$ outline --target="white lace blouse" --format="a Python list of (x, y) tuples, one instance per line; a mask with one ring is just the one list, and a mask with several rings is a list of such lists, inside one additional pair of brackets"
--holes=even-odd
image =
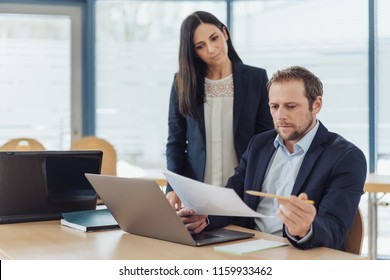
[(233, 77), (232, 74), (220, 80), (213, 80), (205, 79), (205, 89), (206, 101), (204, 105), (205, 128), (206, 136), (206, 162), (204, 182), (210, 184), (218, 186), (225, 186), (228, 178), (234, 173), (234, 169), (238, 163), (234, 147), (233, 130), (233, 106), (234, 94)]

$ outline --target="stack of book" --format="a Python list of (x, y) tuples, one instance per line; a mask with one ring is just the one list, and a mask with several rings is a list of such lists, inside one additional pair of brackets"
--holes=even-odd
[(108, 209), (98, 209), (96, 210), (89, 210), (73, 212), (62, 213), (61, 225), (65, 226), (86, 232), (98, 230), (110, 229), (119, 228), (119, 226), (117, 222)]

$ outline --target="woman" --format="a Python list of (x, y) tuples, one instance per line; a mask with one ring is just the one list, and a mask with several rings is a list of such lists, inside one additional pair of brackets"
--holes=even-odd
[[(272, 120), (269, 109), (266, 85), (268, 79), (266, 70), (244, 65), (233, 47), (228, 29), (212, 14), (202, 11), (197, 11), (186, 18), (183, 22), (181, 28), (179, 55), (179, 70), (175, 76), (171, 91), (168, 120), (169, 132), (166, 152), (168, 170), (187, 177), (213, 185), (224, 186), (228, 178), (232, 175), (237, 164), (253, 135), (273, 128)], [(181, 208), (180, 200), (168, 184), (166, 194), (171, 205), (177, 209)]]

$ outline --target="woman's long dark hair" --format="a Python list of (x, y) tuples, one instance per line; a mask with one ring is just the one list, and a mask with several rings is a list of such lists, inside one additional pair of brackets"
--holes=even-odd
[(197, 11), (188, 16), (183, 22), (181, 26), (179, 54), (179, 70), (176, 76), (176, 85), (178, 94), (179, 106), (179, 110), (182, 115), (191, 117), (198, 119), (196, 108), (196, 105), (204, 103), (204, 83), (206, 74), (207, 66), (196, 54), (193, 42), (194, 33), (196, 29), (201, 23), (212, 24), (218, 27), (223, 32), (225, 27), (228, 38), (227, 42), (228, 48), (228, 56), (232, 62), (242, 63), (242, 61), (235, 50), (232, 44), (229, 32), (225, 25), (218, 20), (214, 15), (204, 11)]

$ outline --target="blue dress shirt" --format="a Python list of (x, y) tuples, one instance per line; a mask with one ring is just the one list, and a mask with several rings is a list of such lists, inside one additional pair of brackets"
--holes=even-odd
[[(283, 141), (278, 134), (273, 142), (276, 149), (269, 163), (264, 181), (262, 187), (262, 191), (268, 193), (284, 196), (290, 196), (298, 173), (306, 153), (309, 148), (318, 129), (319, 125), (318, 120), (315, 127), (309, 131), (306, 135), (295, 144), (293, 153), (290, 153), (284, 144)], [(281, 221), (278, 217), (273, 218), (255, 218), (255, 228), (260, 231), (283, 236), (283, 225)], [(275, 216), (279, 206), (275, 199), (269, 198), (261, 198), (256, 212), (269, 216)]]

